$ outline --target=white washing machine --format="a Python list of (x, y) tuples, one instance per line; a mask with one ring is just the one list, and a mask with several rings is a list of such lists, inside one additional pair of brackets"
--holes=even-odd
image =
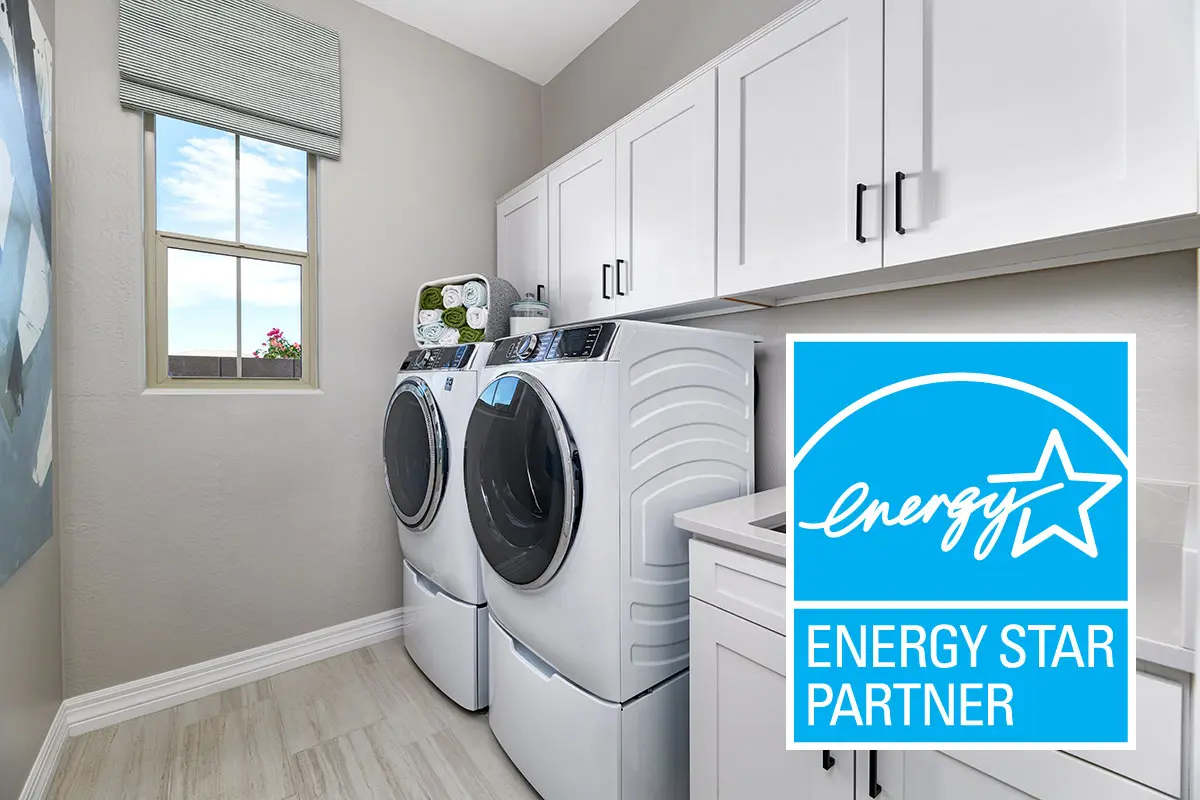
[(491, 344), (480, 343), (411, 351), (400, 368), (385, 419), (383, 444), (386, 485), (396, 514), (403, 558), (403, 600), (407, 618), (403, 639), (408, 653), (434, 684), (457, 704), (473, 711), (487, 706), (487, 609), (481, 583), (480, 562), (465, 503), (461, 459), (465, 429), (478, 393), (478, 371), (491, 353)]
[(483, 388), (467, 427), (463, 465), (468, 509), (483, 561), (483, 583), (489, 602), (489, 720), (496, 739), (545, 800), (664, 800), (688, 796), (688, 536), (673, 525), (674, 512), (753, 492), (753, 340), (737, 334), (619, 320), (498, 341), (479, 379)]

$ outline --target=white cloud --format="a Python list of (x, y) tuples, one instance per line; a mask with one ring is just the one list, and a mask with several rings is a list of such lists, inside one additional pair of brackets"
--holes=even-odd
[[(303, 222), (306, 172), (302, 167), (304, 156), (298, 151), (258, 140), (242, 138), (240, 186), (242, 241), (303, 250)], [(178, 150), (179, 159), (172, 162), (160, 180), (160, 189), (169, 195), (167, 210), (184, 222), (219, 229), (207, 235), (217, 238), (234, 239), (235, 194), (237, 187), (235, 172), (236, 156), (233, 135), (218, 134), (210, 137), (190, 137)], [(300, 231), (287, 231), (287, 222), (299, 221)]]
[[(237, 297), (236, 263), (233, 257), (182, 250), (170, 250), (168, 261), (168, 302), (171, 309), (197, 306), (216, 301), (233, 303)], [(301, 300), (300, 269), (298, 265), (243, 259), (242, 268), (242, 305), (300, 308)]]
[(299, 309), (301, 304), (301, 271), (299, 265), (244, 259), (242, 265), (242, 288), (244, 305), (256, 305), (272, 307), (286, 307)]
[(306, 194), (304, 184), (307, 174), (294, 163), (298, 156), (303, 162), (303, 155), (282, 146), (243, 138), (241, 158), (241, 205), (243, 241), (268, 244), (296, 249), (304, 249), (304, 242), (291, 240), (297, 235), (303, 237), (303, 231), (281, 230), (280, 220), (303, 220)]
[[(188, 137), (158, 182), (164, 195), (165, 209), (181, 233), (202, 231), (206, 237), (234, 239), (236, 153), (233, 135), (216, 132), (209, 136)], [(241, 194), (242, 242), (304, 249), (306, 156), (297, 150), (243, 137), (241, 148)], [(215, 302), (235, 302), (237, 295), (236, 262), (232, 257), (172, 249), (168, 264), (168, 301), (171, 308), (189, 308)], [(299, 308), (301, 303), (300, 266), (244, 259), (242, 266), (242, 305)]]
[(173, 199), (167, 203), (169, 210), (183, 221), (204, 225), (227, 226), (228, 230), (221, 229), (219, 238), (234, 239), (235, 189), (236, 184), (234, 143), (232, 135), (209, 138), (191, 137), (179, 150), (180, 159), (171, 164), (171, 170), (159, 178), (160, 191), (165, 190)]

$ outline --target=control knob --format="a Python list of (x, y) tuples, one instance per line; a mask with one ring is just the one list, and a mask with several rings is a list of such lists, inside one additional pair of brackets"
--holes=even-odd
[(539, 348), (539, 341), (537, 335), (526, 335), (521, 339), (517, 345), (516, 354), (519, 359), (524, 360), (529, 360), (535, 357)]

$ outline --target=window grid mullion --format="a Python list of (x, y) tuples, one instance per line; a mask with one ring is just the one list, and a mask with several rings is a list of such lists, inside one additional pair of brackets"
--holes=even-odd
[(236, 278), (237, 282), (236, 293), (236, 326), (237, 330), (236, 343), (236, 374), (239, 379), (243, 377), (242, 353), (243, 349), (242, 343), (243, 339), (242, 326), (242, 257), (236, 258)]
[(241, 232), (240, 207), (241, 154), (241, 138), (240, 134), (235, 134), (235, 184), (234, 188), (235, 192), (235, 242), (242, 243)]
[[(243, 377), (242, 348), (242, 258), (238, 256), (236, 263), (236, 375), (239, 379)], [(241, 169), (241, 134), (235, 134), (235, 236), (235, 242), (242, 244), (240, 197)]]

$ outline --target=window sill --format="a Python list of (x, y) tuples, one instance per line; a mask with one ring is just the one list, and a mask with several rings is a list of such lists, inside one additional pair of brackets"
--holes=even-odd
[(154, 387), (145, 389), (141, 392), (142, 396), (157, 395), (198, 395), (231, 396), (292, 395), (323, 395), (323, 391), (318, 388), (307, 387), (303, 388), (231, 388), (169, 387)]

